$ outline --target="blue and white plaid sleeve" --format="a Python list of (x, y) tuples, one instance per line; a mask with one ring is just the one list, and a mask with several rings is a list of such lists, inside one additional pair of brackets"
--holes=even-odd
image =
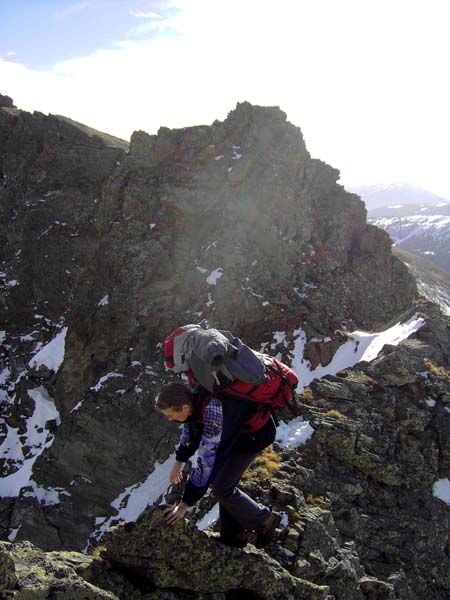
[(215, 462), (216, 454), (218, 448), (221, 440), (223, 428), (223, 414), (221, 402), (214, 397), (207, 405), (203, 418), (203, 435), (199, 446), (198, 453), (197, 467), (192, 472), (188, 481), (198, 487), (206, 486)]
[(182, 462), (186, 462), (195, 452), (197, 448), (193, 446), (193, 445), (189, 428), (186, 424), (182, 424), (181, 433), (180, 438), (175, 450), (176, 460)]

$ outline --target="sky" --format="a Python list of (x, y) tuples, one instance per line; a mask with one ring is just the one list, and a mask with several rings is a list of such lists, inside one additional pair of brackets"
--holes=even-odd
[(160, 126), (175, 128), (221, 121), (240, 102), (281, 107), (290, 122), (301, 128), (309, 152), (341, 171), (341, 183), (348, 186), (406, 181), (450, 199), (448, 164), (450, 85), (447, 73), (450, 50), (446, 0), (223, 0), (0, 0), (0, 93), (10, 95), (19, 109), (64, 115), (95, 128), (128, 140), (135, 129), (155, 134)]

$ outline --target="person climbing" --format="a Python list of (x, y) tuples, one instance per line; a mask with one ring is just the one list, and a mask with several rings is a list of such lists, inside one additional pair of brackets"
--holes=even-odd
[(198, 450), (197, 466), (192, 470), (185, 487), (181, 502), (164, 510), (167, 524), (173, 524), (183, 518), (190, 507), (200, 499), (210, 486), (213, 494), (219, 502), (220, 530), (219, 541), (227, 545), (243, 548), (249, 540), (249, 532), (256, 531), (255, 547), (262, 548), (270, 543), (281, 520), (281, 515), (257, 503), (237, 486), (243, 474), (257, 455), (274, 441), (276, 429), (272, 415), (262, 420), (257, 416), (261, 406), (254, 402), (246, 402), (235, 396), (221, 394), (220, 400), (203, 387), (197, 384), (192, 388), (193, 378), (190, 387), (180, 382), (165, 383), (156, 399), (156, 406), (168, 419), (183, 423), (179, 444), (176, 448), (176, 460), (170, 474), (170, 482), (175, 485), (182, 481), (184, 464)]

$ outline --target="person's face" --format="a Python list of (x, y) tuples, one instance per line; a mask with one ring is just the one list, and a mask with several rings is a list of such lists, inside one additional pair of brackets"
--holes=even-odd
[(176, 409), (172, 407), (160, 410), (165, 415), (167, 419), (171, 421), (173, 420), (179, 422), (185, 422), (192, 413), (192, 407), (188, 404), (184, 404), (180, 409)]

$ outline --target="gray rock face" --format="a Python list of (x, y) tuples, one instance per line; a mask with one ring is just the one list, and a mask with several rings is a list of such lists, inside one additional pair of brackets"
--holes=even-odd
[[(152, 407), (152, 398), (166, 376), (161, 366), (160, 341), (176, 325), (208, 318), (211, 325), (230, 329), (255, 347), (272, 342), (275, 331), (303, 328), (308, 337), (331, 336), (330, 345), (310, 346), (318, 361), (327, 362), (343, 336), (335, 329), (377, 328), (410, 306), (416, 295), (415, 283), (402, 263), (392, 256), (387, 234), (367, 224), (363, 203), (336, 183), (340, 173), (308, 154), (301, 133), (278, 108), (255, 107), (243, 102), (221, 123), (172, 131), (161, 127), (156, 137), (135, 131), (130, 145), (60, 117), (0, 108), (0, 345), (1, 446), (20, 448), (21, 457), (9, 450), (2, 458), (3, 485), (9, 491), (0, 503), (0, 524), (4, 537), (32, 541), (46, 550), (61, 548), (84, 549), (97, 519), (116, 515), (111, 502), (130, 486), (142, 480), (171, 453), (179, 430), (166, 425)], [(49, 344), (60, 349), (62, 364), (48, 359)], [(31, 479), (10, 478), (22, 469), (31, 471)], [(47, 359), (36, 360), (40, 350), (47, 352)]]

